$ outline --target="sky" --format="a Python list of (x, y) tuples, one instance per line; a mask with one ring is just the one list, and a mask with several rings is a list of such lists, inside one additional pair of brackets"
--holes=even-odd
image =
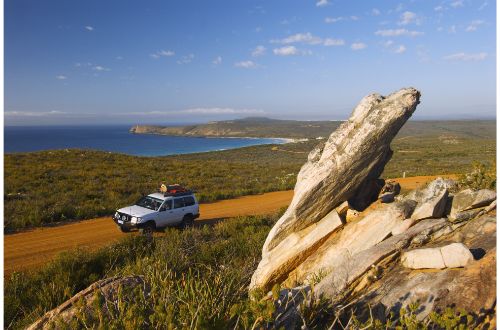
[(307, 120), (345, 120), (362, 97), (372, 93), (388, 94), (404, 87), (416, 87), (423, 94), (414, 119), (461, 119), (496, 118), (496, 2), (491, 0), (474, 0), (350, 1), (346, 0), (196, 1), (50, 0), (4, 0), (5, 125), (152, 124), (186, 123), (252, 117)]

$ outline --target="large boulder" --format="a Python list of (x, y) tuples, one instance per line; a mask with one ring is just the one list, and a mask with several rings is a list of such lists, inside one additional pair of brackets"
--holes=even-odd
[[(267, 262), (269, 253), (280, 255), (282, 250), (278, 245), (290, 235), (302, 231), (319, 222), (340, 204), (359, 194), (358, 190), (377, 180), (393, 154), (389, 145), (400, 129), (413, 113), (419, 101), (420, 92), (412, 88), (405, 88), (386, 97), (376, 94), (366, 96), (354, 110), (349, 120), (345, 122), (332, 134), (324, 145), (313, 150), (310, 154), (306, 163), (299, 172), (292, 201), (288, 209), (271, 230), (263, 247), (262, 255), (263, 260), (252, 278), (251, 287), (269, 287), (269, 283), (262, 274), (272, 273), (275, 269), (282, 268), (285, 273), (294, 269), (285, 266), (280, 262)], [(297, 250), (294, 265), (306, 259), (314, 250), (310, 249), (307, 254)], [(261, 270), (267, 268), (266, 272)]]
[[(146, 286), (143, 276), (132, 275), (123, 277), (118, 276), (101, 280), (94, 283), (87, 288), (81, 291), (71, 298), (59, 306), (43, 315), (43, 316), (27, 328), (29, 330), (37, 330), (58, 328), (55, 324), (62, 322), (63, 324), (68, 323), (79, 313), (82, 307), (86, 311), (91, 312), (96, 299), (98, 299), (98, 294), (102, 296), (105, 301), (109, 301), (113, 304), (118, 298), (120, 290), (125, 288), (130, 290), (138, 286)], [(109, 311), (104, 310), (105, 313)]]

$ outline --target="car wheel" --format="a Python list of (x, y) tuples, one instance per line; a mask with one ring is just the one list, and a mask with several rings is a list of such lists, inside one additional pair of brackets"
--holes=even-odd
[(194, 217), (191, 215), (185, 215), (182, 222), (182, 227), (184, 228), (191, 227), (194, 223)]
[(130, 229), (125, 227), (119, 226), (120, 230), (125, 233), (131, 232), (130, 231)]
[(155, 227), (153, 223), (146, 223), (143, 227), (139, 229), (139, 231), (142, 235), (150, 237), (152, 236), (155, 229)]

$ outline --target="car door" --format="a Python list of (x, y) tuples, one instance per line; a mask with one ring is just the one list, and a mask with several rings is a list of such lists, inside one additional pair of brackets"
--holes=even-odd
[(185, 213), (189, 213), (193, 215), (197, 214), (198, 212), (199, 211), (195, 210), (195, 200), (193, 196), (186, 196), (185, 198), (184, 196), (184, 201)]
[(172, 200), (166, 200), (162, 205), (159, 210), (158, 214), (157, 227), (165, 227), (176, 223), (175, 218), (173, 207), (172, 204)]
[(180, 198), (174, 198), (173, 201), (173, 216), (174, 220), (176, 223), (180, 223), (183, 219), (183, 218), (186, 213), (185, 209), (185, 205), (183, 197), (178, 197)]

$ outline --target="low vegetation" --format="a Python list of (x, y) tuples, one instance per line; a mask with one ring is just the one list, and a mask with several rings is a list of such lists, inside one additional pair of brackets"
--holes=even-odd
[[(89, 150), (65, 150), (5, 155), (4, 160), (5, 171), (4, 228), (6, 232), (23, 228), (63, 221), (85, 219), (112, 214), (115, 209), (131, 203), (158, 187), (161, 182), (181, 183), (197, 191), (197, 196), (202, 203), (246, 195), (294, 188), (297, 173), (306, 160), (309, 152), (315, 145), (325, 140), (315, 140), (279, 145), (263, 145), (223, 151), (164, 157), (140, 157)], [(494, 165), (496, 149), (494, 122), (481, 122), (432, 122), (426, 127), (420, 122), (409, 122), (395, 139), (392, 146), (394, 153), (383, 174), (385, 178), (408, 176), (464, 173), (474, 160), (490, 167)]]
[[(171, 229), (151, 241), (141, 237), (129, 238), (118, 244), (93, 252), (79, 250), (64, 254), (37, 272), (12, 274), (5, 280), (5, 326), (10, 329), (24, 328), (41, 316), (96, 280), (117, 275), (144, 275), (148, 288), (140, 286), (133, 290), (125, 290), (116, 301), (107, 303), (108, 314), (103, 312), (104, 299), (98, 299), (91, 310), (81, 310), (70, 324), (60, 324), (62, 328), (101, 328), (136, 329), (145, 328), (178, 329), (189, 328), (207, 329), (240, 328), (247, 329), (275, 326), (276, 307), (272, 299), (263, 299), (263, 293), (254, 292), (254, 300), (249, 299), (247, 290), (251, 276), (260, 258), (261, 247), (270, 229), (283, 211), (278, 215), (262, 217), (243, 217), (230, 219), (212, 226), (197, 227), (186, 230)], [(355, 327), (371, 329), (402, 328), (417, 329), (433, 328), (438, 329), (467, 328), (485, 320), (452, 310), (432, 314), (429, 319), (420, 322), (416, 316), (417, 305), (412, 305), (383, 322), (372, 318), (355, 317), (352, 308), (331, 305), (329, 301), (322, 300), (312, 303), (303, 303), (300, 309), (301, 319), (306, 329), (326, 329), (333, 324), (339, 328), (348, 324)], [(274, 298), (278, 298), (279, 288), (275, 287), (273, 291)]]

